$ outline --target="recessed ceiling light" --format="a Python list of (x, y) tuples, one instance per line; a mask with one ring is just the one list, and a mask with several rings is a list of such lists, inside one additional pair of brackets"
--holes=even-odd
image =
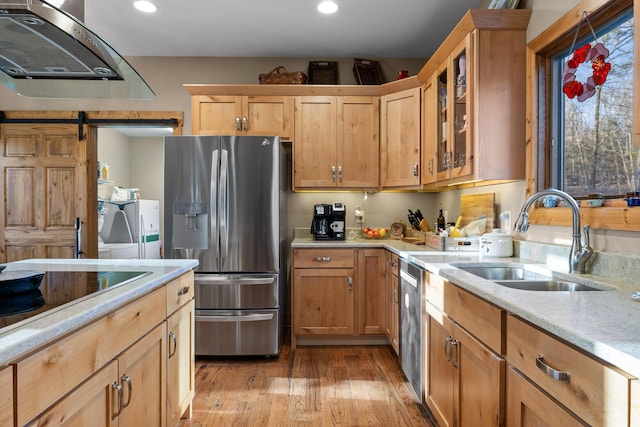
[(338, 4), (333, 1), (329, 0), (325, 0), (318, 4), (317, 9), (320, 12), (324, 14), (331, 14), (335, 13), (338, 9)]
[(134, 7), (139, 10), (146, 13), (152, 13), (157, 11), (157, 7), (151, 2), (146, 0), (139, 0), (134, 2)]

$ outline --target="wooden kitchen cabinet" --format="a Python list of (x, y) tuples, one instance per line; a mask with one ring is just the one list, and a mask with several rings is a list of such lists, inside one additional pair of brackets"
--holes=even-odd
[[(490, 347), (495, 343), (501, 348), (501, 328), (504, 314), (501, 310), (429, 272), (425, 287), (426, 293), (426, 310), (428, 315), (426, 333), (427, 348), (425, 349), (427, 364), (425, 371), (425, 401), (441, 426), (490, 426), (501, 425), (505, 418), (504, 400), (505, 390), (505, 360)], [(480, 341), (483, 335), (490, 344)]]
[(422, 129), (421, 150), (422, 154), (421, 165), (421, 185), (426, 186), (437, 182), (436, 168), (437, 164), (436, 147), (437, 148), (435, 127), (436, 115), (435, 110), (436, 104), (435, 100), (436, 94), (435, 84), (431, 81), (422, 86), (422, 116), (421, 125)]
[(167, 347), (167, 426), (175, 426), (187, 411), (186, 419), (191, 417), (191, 403), (195, 394), (194, 381), (195, 372), (194, 325), (195, 303), (191, 298), (187, 303), (167, 318)]
[(381, 187), (386, 188), (417, 188), (421, 182), (420, 172), (421, 168), (421, 87), (416, 87), (381, 96), (381, 124), (380, 152), (381, 164)]
[(640, 380), (637, 379), (631, 382), (630, 407), (630, 427), (640, 427)]
[(390, 251), (385, 251), (386, 270), (385, 283), (385, 333), (396, 355), (399, 355), (399, 332), (400, 328), (399, 309), (399, 259), (398, 255)]
[(293, 97), (289, 96), (242, 96), (220, 95), (193, 95), (192, 100), (192, 134), (197, 135), (225, 135), (280, 136), (282, 140), (289, 140), (293, 135), (294, 128), (293, 123), (294, 118)]
[(352, 335), (354, 331), (354, 288), (355, 272), (354, 251), (350, 249), (294, 249), (292, 259), (293, 274), (292, 281), (292, 347), (295, 348), (295, 336), (300, 335)]
[[(430, 86), (433, 92), (430, 100), (425, 100), (424, 110), (433, 126), (424, 126), (424, 149), (434, 152), (437, 187), (464, 182), (523, 179), (525, 170), (525, 77), (526, 31), (531, 10), (469, 10), (417, 75), (426, 89)], [(423, 172), (423, 183), (430, 183)]]
[(386, 282), (385, 277), (385, 249), (360, 249), (356, 250), (357, 256), (356, 287), (357, 285), (356, 308), (356, 334), (362, 334), (385, 335), (385, 286)]
[(13, 376), (13, 370), (11, 366), (0, 368), (0, 426), (5, 427), (13, 426), (14, 424)]
[[(507, 358), (510, 368), (508, 388), (511, 392), (507, 395), (508, 427), (531, 425), (529, 420), (538, 418), (544, 420), (539, 425), (558, 425), (556, 420), (548, 418), (547, 407), (539, 404), (530, 396), (534, 392), (557, 404), (548, 409), (560, 413), (564, 412), (574, 418), (573, 414), (578, 414), (580, 418), (573, 424), (579, 425), (620, 426), (629, 424), (629, 408), (630, 378), (624, 373), (584, 353), (555, 337), (512, 315), (507, 317)], [(512, 387), (519, 392), (512, 395)]]
[(295, 96), (295, 134), (293, 148), (293, 183), (294, 189), (322, 188), (327, 189), (379, 189), (379, 98), (374, 96)]

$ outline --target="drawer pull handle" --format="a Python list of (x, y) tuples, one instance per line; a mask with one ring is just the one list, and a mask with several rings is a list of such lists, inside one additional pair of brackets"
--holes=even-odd
[(314, 258), (315, 261), (320, 262), (329, 262), (331, 261), (331, 257), (330, 256), (326, 256), (320, 257), (322, 256), (318, 256)]
[(544, 356), (540, 355), (536, 357), (536, 366), (547, 375), (551, 376), (554, 380), (558, 381), (569, 382), (570, 378), (570, 372), (557, 370), (551, 367), (544, 362)]
[(189, 290), (189, 286), (186, 286), (177, 291), (179, 292), (176, 294), (179, 296), (181, 296), (187, 294), (188, 294)]

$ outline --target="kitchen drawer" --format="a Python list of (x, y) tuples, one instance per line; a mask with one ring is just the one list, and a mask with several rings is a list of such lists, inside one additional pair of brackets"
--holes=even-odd
[(13, 426), (13, 399), (14, 395), (13, 390), (13, 369), (10, 367), (0, 367), (0, 426)]
[(102, 367), (166, 318), (166, 291), (163, 287), (124, 306), (50, 345), (18, 362), (16, 372), (18, 409), (17, 407), (18, 425), (24, 425)]
[(168, 283), (166, 286), (167, 297), (166, 314), (168, 317), (179, 308), (189, 301), (194, 298), (194, 271), (190, 271)]
[[(603, 363), (510, 314), (507, 318), (507, 360), (534, 383), (590, 425), (611, 426), (628, 426), (630, 378), (618, 370)], [(550, 368), (569, 375), (568, 380), (554, 379), (550, 373), (545, 373), (543, 363)]]
[(316, 248), (311, 248), (309, 249), (293, 249), (293, 264), (295, 268), (351, 268), (355, 266), (354, 257), (354, 249)]
[(449, 283), (444, 279), (437, 275), (429, 272), (427, 272), (423, 278), (424, 282), (425, 300), (442, 313), (444, 310), (444, 293), (445, 283)]
[(503, 334), (505, 321), (505, 311), (478, 297), (446, 281), (444, 288), (444, 310), (447, 315), (490, 348), (495, 352), (499, 354), (504, 354), (505, 347), (503, 338)]

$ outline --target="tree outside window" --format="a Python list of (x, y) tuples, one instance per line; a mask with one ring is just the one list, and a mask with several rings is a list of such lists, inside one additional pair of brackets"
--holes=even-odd
[[(552, 155), (556, 173), (552, 175), (552, 182), (575, 197), (583, 197), (597, 192), (607, 196), (621, 196), (633, 191), (640, 191), (640, 161), (639, 150), (632, 145), (633, 93), (633, 16), (628, 12), (598, 34), (598, 40), (611, 52), (606, 60), (612, 67), (605, 84), (599, 87), (594, 95), (583, 102), (579, 102), (577, 98), (569, 99), (562, 93), (562, 83), (557, 85), (557, 113), (553, 114), (555, 141), (559, 141)], [(566, 52), (555, 59), (556, 81), (561, 83), (564, 64), (573, 56), (573, 52)], [(576, 80), (584, 83), (592, 73), (591, 62), (585, 62), (576, 70)], [(595, 44), (593, 38), (575, 44), (574, 51), (586, 43)]]

